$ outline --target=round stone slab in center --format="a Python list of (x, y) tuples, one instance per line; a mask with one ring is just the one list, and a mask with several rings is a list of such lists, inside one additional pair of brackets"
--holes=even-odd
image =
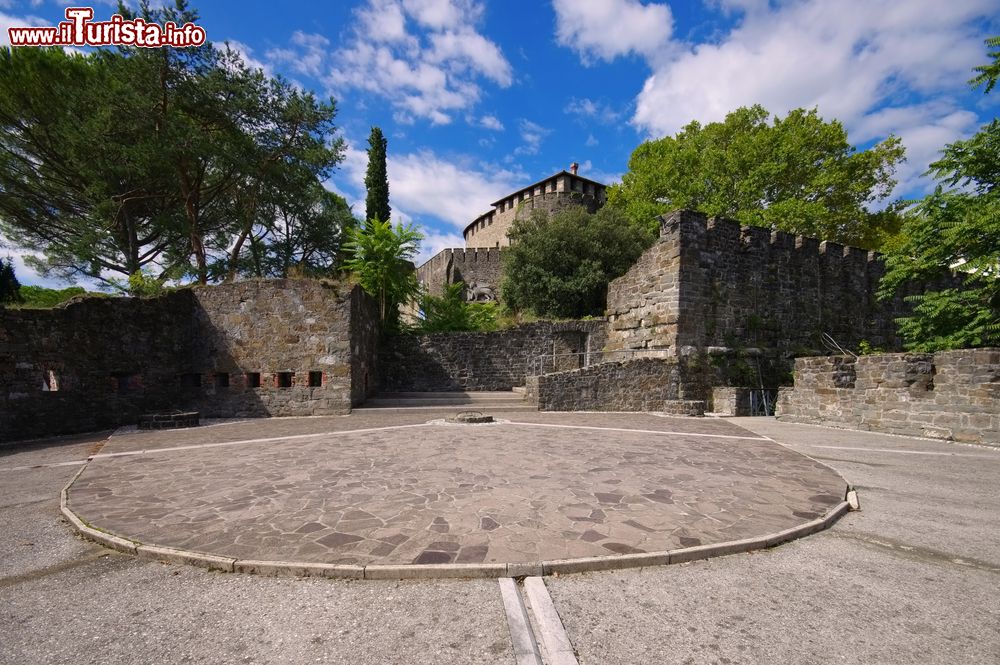
[[(235, 441), (223, 426), (204, 435), (227, 438), (225, 443), (94, 459), (69, 491), (72, 509), (92, 526), (137, 542), (242, 559), (348, 564), (524, 563), (664, 551), (772, 534), (819, 518), (844, 497), (845, 482), (836, 473), (810, 459), (732, 425), (635, 415), (620, 423), (609, 416), (588, 416), (588, 423), (632, 424), (632, 428), (567, 424), (566, 414), (531, 414), (532, 422), (503, 422), (484, 429), (427, 424)], [(134, 435), (136, 448), (143, 446), (143, 437), (164, 435)]]

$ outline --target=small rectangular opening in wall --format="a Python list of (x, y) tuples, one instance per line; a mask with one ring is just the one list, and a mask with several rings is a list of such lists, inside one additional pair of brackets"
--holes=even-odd
[(229, 373), (222, 372), (220, 373), (216, 373), (215, 378), (216, 387), (221, 388), (230, 388), (230, 377)]
[(124, 393), (130, 391), (133, 386), (138, 383), (137, 375), (126, 372), (116, 372), (111, 375), (116, 391), (120, 393)]
[(58, 376), (55, 371), (50, 369), (43, 372), (42, 392), (54, 392), (59, 391), (59, 381)]
[(308, 383), (309, 387), (322, 387), (322, 379), (323, 375), (322, 371), (310, 371), (308, 377)]
[(294, 373), (292, 372), (276, 372), (277, 382), (277, 386), (280, 388), (291, 388), (293, 383), (293, 379)]
[(197, 373), (182, 373), (179, 378), (181, 386), (187, 388), (199, 388), (202, 384), (201, 374)]
[(251, 388), (261, 388), (261, 374), (258, 372), (250, 372), (246, 374), (247, 386)]

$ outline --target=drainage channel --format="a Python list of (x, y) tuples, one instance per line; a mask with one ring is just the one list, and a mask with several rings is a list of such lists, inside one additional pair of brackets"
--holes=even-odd
[(545, 585), (541, 577), (526, 577), (520, 585), (514, 578), (502, 578), (498, 580), (513, 646), (517, 665), (579, 665), (573, 648)]

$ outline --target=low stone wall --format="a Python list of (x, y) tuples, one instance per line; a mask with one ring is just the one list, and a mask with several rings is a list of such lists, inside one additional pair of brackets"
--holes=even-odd
[(636, 360), (604, 363), (584, 368), (537, 376), (528, 392), (536, 398), (540, 411), (649, 411), (666, 412), (676, 415), (703, 415), (706, 406), (702, 400), (684, 400), (684, 363), (675, 358), (641, 358)]
[(0, 442), (136, 424), (141, 414), (195, 409), (205, 417), (344, 414), (375, 389), (375, 305), (359, 288), (307, 280), (250, 280), (226, 285), (180, 289), (156, 298), (83, 298), (52, 309), (32, 310), (0, 310)]
[(586, 364), (583, 353), (600, 351), (605, 344), (606, 330), (604, 320), (541, 322), (489, 333), (438, 333), (426, 335), (401, 335), (386, 340), (379, 355), (380, 389), (387, 392), (427, 391), (432, 392), (465, 390), (474, 391), (501, 391), (524, 385), (527, 376), (538, 373), (539, 357), (546, 356), (546, 369), (568, 369)]
[(931, 354), (903, 353), (864, 356), (857, 358), (840, 356), (799, 358), (795, 361), (795, 387), (782, 389), (778, 402), (778, 420), (811, 423), (840, 427), (979, 443), (1000, 444), (1000, 348), (985, 348), (942, 352)]

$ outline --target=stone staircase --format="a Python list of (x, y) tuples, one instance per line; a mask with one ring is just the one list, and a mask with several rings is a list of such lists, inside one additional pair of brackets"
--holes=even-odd
[(442, 392), (414, 392), (380, 393), (367, 400), (355, 410), (380, 409), (437, 409), (490, 411), (535, 409), (535, 406), (525, 401), (523, 390), (515, 389), (511, 391)]

